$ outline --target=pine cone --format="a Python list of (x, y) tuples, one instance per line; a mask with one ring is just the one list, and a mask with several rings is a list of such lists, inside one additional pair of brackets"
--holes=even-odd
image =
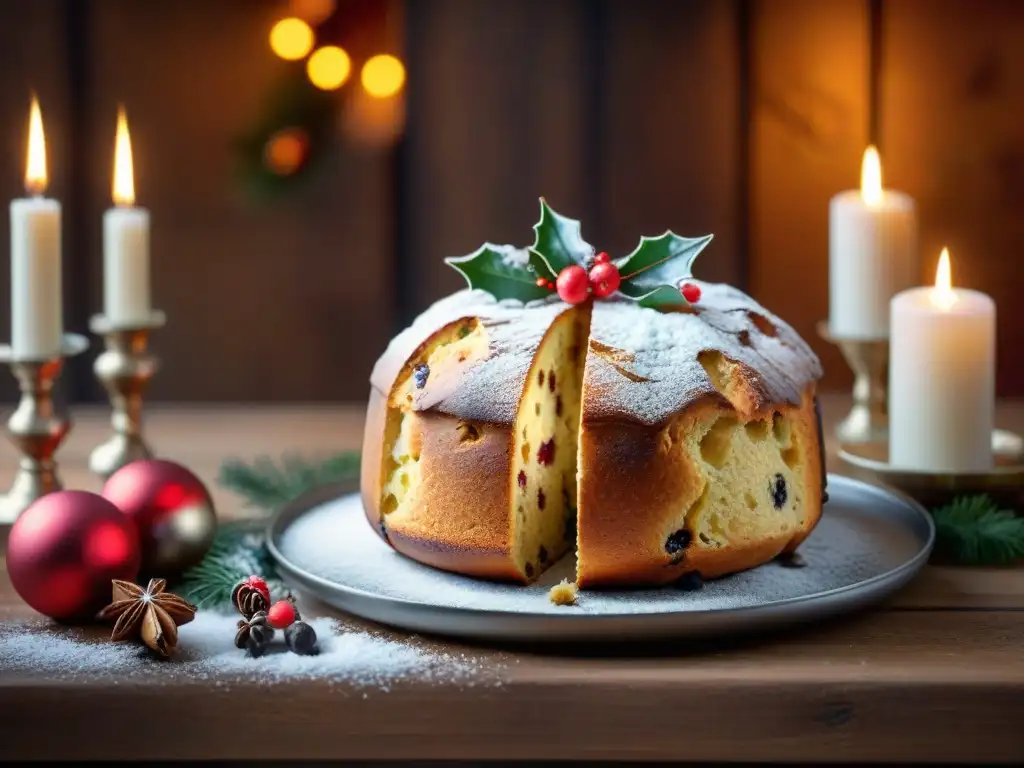
[(239, 613), (247, 619), (251, 618), (257, 613), (261, 611), (266, 611), (269, 607), (262, 593), (245, 582), (240, 582), (233, 589), (231, 596), (232, 601)]

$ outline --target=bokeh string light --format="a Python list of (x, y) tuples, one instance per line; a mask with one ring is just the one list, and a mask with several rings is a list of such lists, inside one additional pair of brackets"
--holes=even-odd
[(272, 28), (270, 34), (270, 45), (275, 54), (284, 60), (295, 61), (303, 59), (313, 47), (314, 41), (314, 34), (310, 26), (304, 20), (294, 17), (288, 17), (277, 22)]
[(318, 48), (309, 58), (307, 62), (307, 74), (312, 84), (322, 90), (335, 90), (339, 88), (348, 80), (351, 70), (351, 60), (347, 52), (338, 46), (329, 45)]
[(393, 55), (387, 54), (379, 54), (368, 59), (362, 67), (361, 82), (367, 93), (376, 98), (386, 98), (394, 95), (400, 91), (405, 81), (405, 68), (401, 61)]

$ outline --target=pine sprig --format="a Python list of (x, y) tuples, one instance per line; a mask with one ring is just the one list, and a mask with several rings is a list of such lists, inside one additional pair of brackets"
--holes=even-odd
[(1024, 557), (1024, 518), (1016, 516), (1012, 511), (1000, 509), (988, 495), (960, 496), (948, 504), (932, 511), (936, 527), (936, 553), (966, 565), (1003, 565)]
[(258, 575), (267, 580), (268, 584), (277, 583), (277, 591), (284, 588), (278, 581), (275, 565), (266, 547), (261, 523), (258, 528), (250, 521), (223, 524), (219, 527), (209, 551), (203, 560), (184, 574), (176, 588), (181, 596), (201, 608), (225, 607), (230, 603), (232, 588), (240, 581), (251, 575)]
[(351, 480), (358, 476), (360, 461), (359, 451), (352, 451), (335, 455), (319, 461), (306, 458), (293, 454), (286, 455), (277, 462), (266, 456), (260, 457), (249, 463), (235, 459), (226, 461), (221, 467), (217, 483), (241, 496), (249, 507), (259, 508), (267, 512), (275, 512), (283, 506), (309, 490), (320, 486)]

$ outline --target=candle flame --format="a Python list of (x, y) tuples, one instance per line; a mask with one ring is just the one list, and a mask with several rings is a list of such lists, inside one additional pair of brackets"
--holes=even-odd
[(115, 204), (129, 206), (134, 205), (135, 199), (133, 160), (129, 132), (124, 107), (119, 107), (118, 112), (115, 146), (115, 153), (112, 196)]
[(869, 145), (865, 150), (862, 161), (861, 178), (861, 195), (864, 202), (870, 206), (876, 206), (882, 203), (883, 196), (882, 177), (880, 157), (876, 147)]
[(47, 186), (47, 170), (45, 137), (39, 104), (34, 93), (31, 102), (25, 183), (26, 191), (31, 195), (42, 195)]
[(956, 303), (957, 299), (956, 295), (952, 288), (950, 255), (947, 248), (943, 247), (937, 267), (935, 283), (931, 296), (933, 304), (944, 309), (949, 309)]

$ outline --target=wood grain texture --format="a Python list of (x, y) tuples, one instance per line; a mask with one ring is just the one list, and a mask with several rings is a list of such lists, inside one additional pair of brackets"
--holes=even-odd
[(838, 350), (816, 337), (815, 323), (828, 317), (828, 204), (834, 193), (859, 186), (859, 168), (868, 133), (868, 54), (867, 3), (862, 0), (754, 0), (752, 14), (752, 69), (753, 75), (751, 161), (751, 294), (790, 323), (820, 355), (826, 372), (823, 386), (847, 388), (852, 378)]
[(166, 365), (152, 383), (153, 400), (337, 400), (363, 397), (370, 367), (389, 337), (392, 222), (387, 153), (344, 146), (315, 179), (283, 201), (264, 206), (248, 200), (234, 181), (233, 143), (260, 115), (269, 91), (287, 66), (269, 50), (268, 30), (283, 11), (280, 3), (264, 0), (243, 4), (201, 2), (149, 3), (115, 0), (90, 5), (93, 94), (89, 124), (91, 143), (90, 231), (86, 245), (94, 268), (87, 288), (91, 305), (98, 310), (102, 303), (101, 216), (108, 203), (117, 102), (125, 103), (132, 132), (138, 201), (152, 210), (152, 280), (154, 305), (168, 312), (169, 323), (153, 340)]
[[(317, 681), (267, 685), (209, 680), (167, 682), (158, 664), (117, 685), (87, 676), (70, 683), (5, 669), (0, 657), (0, 711), (4, 712), (0, 759), (77, 757), (82, 758), (393, 759), (447, 760), (524, 759), (845, 762), (1022, 762), (1024, 751), (1018, 720), (1024, 705), (1024, 567), (999, 569), (929, 568), (886, 606), (841, 620), (748, 639), (559, 649), (530, 646), (496, 647), (414, 637), (410, 642), (425, 649), (461, 652), (485, 673), (474, 686), (410, 681), (394, 684), (388, 693)], [(359, 446), (363, 410), (358, 406), (275, 408), (156, 408), (147, 429), (162, 453), (190, 465), (211, 485), (223, 456), (251, 457), (294, 450), (313, 454)], [(76, 487), (96, 487), (84, 470), (88, 450), (105, 434), (103, 411), (84, 409), (62, 455), (64, 476)], [(35, 615), (15, 595), (5, 572), (0, 571), (0, 629)], [(831, 471), (844, 471), (834, 458), (833, 426), (849, 405), (843, 397), (823, 397)], [(999, 424), (1024, 432), (1024, 402), (1002, 403)], [(221, 491), (216, 497), (224, 520), (244, 513), (237, 498)], [(312, 599), (301, 601), (303, 616), (340, 615)], [(342, 617), (345, 626), (389, 633), (366, 623)], [(11, 448), (2, 446), (0, 458), (10, 468)], [(102, 629), (87, 632), (102, 643)]]
[(485, 242), (525, 245), (532, 243), (532, 226), (539, 216), (538, 198), (544, 195), (556, 210), (583, 219), (583, 188), (588, 181), (579, 137), (585, 132), (582, 84), (584, 3), (577, 0), (553, 4), (537, 0), (513, 3), (467, 3), (456, 0), (431, 0), (408, 4), (409, 27), (416, 31), (410, 47), (410, 99), (405, 176), (411, 205), (408, 213), (409, 267), (414, 275), (414, 306), (403, 308), (408, 320), (436, 299), (465, 286), (464, 278), (443, 263), (443, 257), (469, 254)]
[(607, 79), (601, 102), (601, 163), (598, 176), (591, 183), (599, 183), (600, 203), (596, 228), (601, 248), (613, 254), (627, 254), (635, 248), (641, 235), (655, 236), (669, 229), (687, 237), (714, 233), (715, 239), (694, 265), (694, 274), (705, 280), (736, 283), (742, 272), (739, 230), (747, 224), (739, 219), (740, 65), (737, 4), (709, 0), (667, 4), (656, 0), (608, 2), (607, 37), (599, 45)]
[(1020, 261), (1024, 248), (1024, 135), (1020, 109), (1024, 95), (1024, 5), (1008, 0), (975, 3), (964, 0), (903, 0), (885, 5), (882, 137), (888, 179), (915, 197), (920, 211), (923, 281), (932, 282), (941, 247), (949, 246), (955, 283), (989, 293), (998, 305), (998, 389), (1005, 393), (1024, 393), (1024, 322), (1014, 308), (1024, 284)]

